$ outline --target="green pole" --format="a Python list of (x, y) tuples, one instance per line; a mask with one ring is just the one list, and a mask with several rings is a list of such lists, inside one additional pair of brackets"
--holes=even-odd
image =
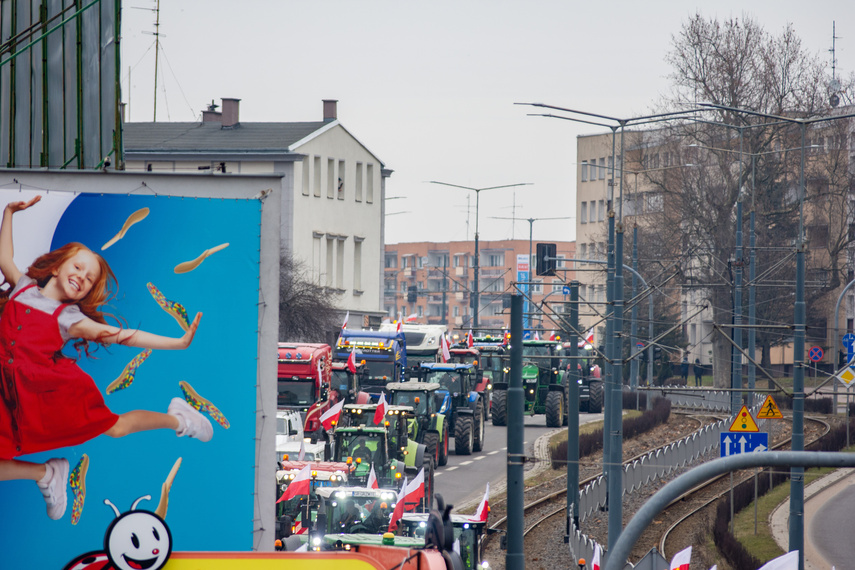
[(523, 538), (524, 524), (524, 421), (522, 377), (522, 320), (523, 296), (516, 294), (511, 296), (511, 369), (507, 400), (508, 423), (507, 428), (507, 538), (508, 549), (506, 556), (506, 569), (511, 570), (523, 570), (525, 566)]

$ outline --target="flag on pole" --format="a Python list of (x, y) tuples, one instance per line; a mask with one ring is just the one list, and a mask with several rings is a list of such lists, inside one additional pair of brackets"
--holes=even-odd
[(474, 344), (474, 338), (472, 332), (471, 328), (467, 334), (466, 342), (467, 344), (467, 348), (473, 348)]
[(399, 319), (397, 323), (396, 330), (397, 333), (401, 333), (402, 331), (402, 327), (403, 323), (402, 320)]
[(469, 518), (474, 522), (486, 522), (488, 517), (489, 509), (488, 501), (489, 495), (489, 482), (487, 482), (485, 493), (480, 504), (479, 505), (474, 516)]
[(307, 464), (290, 483), (282, 495), (277, 501), (277, 503), (290, 499), (299, 495), (308, 495), (310, 491), (311, 481), (311, 472), (310, 465)]
[(298, 461), (304, 461), (305, 459), (305, 439), (303, 439), (302, 441), (301, 439), (301, 444), (298, 456)]
[(398, 522), (403, 516), (405, 502), (407, 483), (406, 477), (403, 482), (402, 486), (397, 495), (395, 507), (390, 517), (390, 521), (388, 529), (389, 532), (394, 532), (398, 526)]
[(356, 348), (352, 347), (351, 353), (348, 358), (347, 363), (347, 368), (352, 374), (356, 374), (357, 369), (356, 366), (356, 351), (355, 353)]
[(373, 464), (372, 463), (371, 468), (367, 482), (366, 487), (372, 489), (378, 489), (379, 486)]
[(787, 553), (768, 562), (759, 569), (761, 570), (798, 570), (799, 566), (799, 550), (795, 550)]
[(441, 337), (441, 348), (442, 362), (448, 362), (450, 359), (450, 353), (447, 340), (444, 334)]
[(413, 510), (425, 496), (424, 481), (424, 469), (422, 468), (417, 476), (406, 486), (404, 502), (405, 502), (405, 510)]
[(415, 321), (418, 317), (418, 314), (416, 313), (412, 313), (406, 317), (405, 322), (411, 322)]
[(689, 570), (691, 557), (692, 547), (688, 546), (687, 548), (675, 554), (671, 561), (669, 568), (671, 570)]
[(317, 363), (318, 380), (320, 384), (324, 383), (323, 371), (322, 368), (320, 359)]
[(598, 543), (594, 543), (594, 550), (592, 559), (591, 570), (601, 570), (601, 555), (602, 547)]
[(534, 340), (539, 341), (540, 339), (538, 331), (535, 331), (534, 334)]
[(349, 317), (349, 311), (347, 311), (342, 325), (341, 327), (343, 331), (347, 326), (347, 325)]
[(375, 425), (381, 424), (386, 413), (386, 403), (385, 394), (383, 393), (380, 397), (374, 416), (373, 421)]
[(332, 429), (335, 423), (337, 423), (344, 404), (344, 400), (340, 400), (336, 405), (332, 407), (319, 418), (324, 428), (328, 431)]
[(553, 330), (549, 338), (550, 341), (555, 341), (557, 336), (555, 331)]
[(587, 345), (593, 345), (594, 341), (594, 332), (592, 327), (587, 333), (584, 338), (582, 338), (578, 341), (577, 346), (578, 348), (582, 348)]

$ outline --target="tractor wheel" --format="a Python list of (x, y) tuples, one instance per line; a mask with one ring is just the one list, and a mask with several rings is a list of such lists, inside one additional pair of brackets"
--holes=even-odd
[(563, 398), (561, 392), (555, 391), (550, 391), (547, 395), (545, 406), (546, 423), (547, 427), (560, 427), (562, 424), (562, 419), (564, 415), (563, 410)]
[(506, 407), (507, 401), (507, 390), (497, 390), (493, 392), (492, 413), (492, 422), (494, 426), (505, 426), (507, 422), (507, 411)]
[(425, 445), (425, 455), (432, 457), (435, 463), (439, 463), (439, 434), (434, 432), (427, 432), (424, 436), (423, 444)]
[(594, 381), (589, 384), (589, 390), (588, 413), (602, 413), (604, 394), (603, 389), (603, 385), (601, 381)]
[(483, 407), (483, 402), (479, 397), (473, 417), (474, 421), (473, 451), (477, 452), (483, 450), (485, 437), (485, 415)]
[(455, 451), (456, 455), (469, 455), (472, 453), (474, 434), (473, 416), (465, 415), (458, 415), (455, 424)]
[(439, 457), (437, 465), (444, 466), (448, 463), (449, 449), (449, 440), (448, 425), (447, 421), (443, 421), (443, 432), (438, 444), (439, 452)]

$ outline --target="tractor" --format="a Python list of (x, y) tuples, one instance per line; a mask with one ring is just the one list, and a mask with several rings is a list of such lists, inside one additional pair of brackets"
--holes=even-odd
[(475, 451), (481, 451), (484, 445), (487, 404), (481, 393), (473, 389), (479, 379), (474, 364), (446, 363), (423, 363), (420, 370), (420, 380), (429, 383), (438, 383), (441, 387), (436, 393), (445, 395), (445, 402), (440, 410), (449, 420), (449, 430), (454, 430), (455, 440), (455, 454), (460, 455), (468, 455)]
[(433, 457), (436, 465), (443, 466), (448, 463), (449, 433), (449, 425), (446, 415), (440, 411), (445, 400), (445, 394), (438, 392), (441, 388), (439, 384), (412, 380), (404, 383), (388, 383), (387, 388), (393, 406), (404, 406), (409, 407), (415, 412), (408, 428), (409, 438), (425, 445), (427, 453)]

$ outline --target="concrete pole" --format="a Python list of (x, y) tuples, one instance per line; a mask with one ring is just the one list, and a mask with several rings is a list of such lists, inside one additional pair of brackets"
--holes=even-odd
[(734, 278), (733, 301), (734, 310), (732, 336), (734, 343), (731, 349), (732, 353), (731, 388), (731, 415), (735, 416), (739, 411), (742, 405), (742, 354), (740, 349), (742, 345), (742, 266), (743, 262), (742, 251), (742, 236), (743, 207), (741, 197), (737, 201), (736, 232), (736, 238), (734, 262)]
[[(638, 269), (638, 229), (636, 223), (633, 228), (632, 265), (634, 271), (632, 277), (632, 298), (635, 299), (638, 293), (638, 278), (636, 274)], [(635, 351), (638, 340), (638, 310), (637, 303), (633, 303), (631, 310), (630, 351)], [(634, 391), (638, 385), (639, 363), (639, 358), (634, 358), (630, 364), (630, 386)]]
[(574, 280), (570, 284), (570, 330), (567, 336), (570, 347), (568, 358), (570, 365), (567, 372), (568, 404), (567, 459), (567, 510), (566, 514), (567, 524), (565, 539), (569, 541), (571, 515), (575, 527), (579, 528), (579, 398), (578, 371), (577, 364), (579, 338), (575, 331), (579, 330), (579, 282)]
[(508, 517), (506, 566), (507, 570), (523, 570), (525, 566), (523, 537), (524, 527), (524, 397), (522, 385), (522, 358), (523, 338), (522, 320), (523, 297), (517, 293), (511, 296), (511, 368), (507, 401), (508, 426), (507, 431), (507, 513)]
[(756, 331), (754, 327), (756, 324), (756, 311), (755, 307), (756, 299), (756, 243), (755, 220), (755, 209), (754, 202), (755, 190), (754, 186), (755, 178), (755, 166), (754, 155), (752, 155), (752, 199), (751, 210), (749, 216), (749, 282), (748, 293), (749, 297), (748, 306), (748, 322), (749, 326), (748, 335), (748, 352), (749, 356), (748, 373), (748, 385), (752, 400), (754, 397), (754, 391), (756, 380), (756, 366), (754, 363), (756, 360)]

